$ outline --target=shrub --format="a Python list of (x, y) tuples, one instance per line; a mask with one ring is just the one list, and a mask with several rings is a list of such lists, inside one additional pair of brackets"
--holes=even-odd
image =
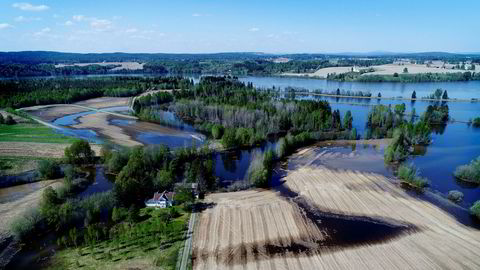
[(470, 208), (470, 213), (479, 219), (480, 219), (480, 200), (476, 201)]
[(41, 221), (42, 217), (40, 213), (37, 209), (33, 208), (29, 208), (24, 214), (16, 219), (11, 223), (10, 228), (11, 232), (15, 235), (17, 239), (21, 240), (25, 240), (29, 236), (33, 234), (36, 228)]
[(0, 124), (5, 124), (5, 120), (3, 116), (4, 115), (0, 113)]
[(402, 181), (402, 182), (421, 189), (427, 186), (429, 184), (428, 183), (427, 179), (423, 178), (418, 175), (419, 173), (418, 169), (417, 169), (412, 165), (402, 165), (398, 168), (397, 175)]
[(77, 140), (69, 147), (65, 148), (65, 152), (64, 152), (67, 163), (77, 165), (83, 165), (90, 164), (93, 162), (94, 154), (93, 150), (91, 148), (89, 143), (85, 140)]
[(455, 171), (454, 174), (455, 177), (461, 180), (475, 183), (480, 184), (480, 157), (478, 157), (470, 162), (470, 164), (458, 166)]
[(54, 161), (50, 160), (41, 160), (39, 163), (39, 168), (38, 168), (41, 178), (46, 179), (51, 179), (58, 178), (60, 175), (60, 168), (58, 164)]
[(452, 201), (456, 203), (461, 202), (463, 200), (464, 194), (461, 192), (457, 190), (452, 190), (448, 192), (448, 194), (447, 198)]

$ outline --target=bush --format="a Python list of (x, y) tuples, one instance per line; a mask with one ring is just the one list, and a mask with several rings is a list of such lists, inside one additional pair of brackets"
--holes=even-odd
[(419, 171), (412, 165), (402, 165), (398, 168), (397, 175), (402, 181), (404, 183), (408, 184), (417, 188), (422, 189), (428, 185), (428, 180), (419, 176), (418, 177)]
[(448, 192), (448, 194), (447, 198), (452, 201), (456, 203), (458, 203), (462, 201), (464, 196), (465, 195), (461, 192), (457, 190), (452, 190)]
[(0, 124), (5, 124), (5, 120), (3, 116), (4, 115), (0, 113)]
[(37, 209), (33, 208), (29, 208), (24, 214), (13, 221), (10, 226), (10, 229), (17, 239), (21, 240), (25, 240), (26, 238), (34, 233), (38, 224), (42, 221), (42, 217), (40, 213)]
[(470, 213), (479, 219), (480, 219), (480, 200), (476, 201), (472, 206), (471, 208), (470, 206)]
[(454, 176), (459, 179), (465, 181), (480, 184), (480, 157), (478, 157), (470, 162), (470, 164), (458, 166), (454, 172)]
[(38, 168), (41, 178), (46, 179), (54, 179), (60, 177), (60, 168), (58, 164), (54, 161), (50, 160), (41, 160), (39, 163), (39, 168)]
[(77, 165), (84, 165), (91, 164), (94, 160), (94, 153), (90, 146), (90, 144), (85, 140), (79, 140), (74, 142), (71, 146), (66, 148), (64, 153), (67, 161), (67, 163)]

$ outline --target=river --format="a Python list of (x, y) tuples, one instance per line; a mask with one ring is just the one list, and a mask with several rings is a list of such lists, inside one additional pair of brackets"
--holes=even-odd
[[(471, 223), (467, 208), (480, 198), (480, 186), (459, 182), (453, 176), (453, 172), (457, 166), (467, 163), (480, 155), (480, 130), (469, 126), (464, 122), (472, 118), (480, 116), (480, 103), (462, 102), (448, 102), (451, 118), (461, 122), (448, 123), (444, 128), (436, 130), (432, 135), (433, 143), (412, 156), (405, 162), (412, 163), (419, 169), (422, 176), (428, 178), (430, 186), (425, 194), (419, 197), (432, 202), (438, 206), (453, 214), (458, 220), (467, 225)], [(378, 91), (385, 97), (410, 97), (412, 90), (416, 91), (418, 97), (429, 95), (437, 88), (447, 89), (450, 97), (463, 99), (480, 98), (480, 81), (464, 82), (418, 83), (372, 83), (336, 82), (317, 79), (274, 77), (259, 77), (249, 76), (239, 78), (245, 82), (252, 82), (255, 86), (265, 88), (275, 86), (276, 89), (283, 89), (288, 86), (310, 90), (322, 89), (328, 91), (333, 91), (337, 89), (355, 91), (371, 91), (375, 96)], [(336, 158), (323, 160), (323, 165), (339, 168), (368, 171), (392, 176), (392, 170), (383, 164), (383, 148), (373, 148), (369, 146), (358, 145), (346, 147), (333, 146), (325, 148)], [(224, 187), (244, 179), (251, 161), (255, 155), (260, 154), (267, 149), (273, 149), (276, 145), (275, 141), (270, 141), (259, 147), (218, 153), (214, 153), (215, 173), (219, 180), (219, 186)], [(301, 98), (328, 100), (333, 109), (339, 109), (342, 115), (348, 110), (353, 111), (353, 125), (360, 134), (364, 134), (367, 115), (373, 105), (380, 104), (399, 104), (404, 102), (400, 100), (349, 99), (325, 97), (297, 96)], [(147, 145), (165, 143), (172, 148), (191, 145), (192, 138), (172, 135), (159, 132), (147, 132), (139, 131), (131, 136)], [(74, 115), (69, 115), (55, 120), (54, 124), (63, 126), (66, 134), (102, 142), (103, 140), (96, 131), (87, 129), (76, 130), (69, 127), (76, 123), (78, 118), (93, 113), (87, 112)], [(103, 168), (99, 167), (95, 170), (95, 179), (92, 185), (77, 196), (84, 197), (99, 192), (110, 190), (114, 185), (105, 177)], [(25, 265), (25, 261), (35, 259), (44, 254), (45, 250), (51, 251), (56, 248), (53, 239), (47, 238), (44, 247), (35, 245), (21, 257), (17, 257), (13, 265)], [(462, 192), (465, 197), (458, 207), (445, 201), (447, 192), (454, 189)], [(194, 132), (193, 127), (181, 122), (172, 113), (166, 113), (164, 118), (171, 120), (172, 126), (181, 127), (181, 132)], [(405, 102), (407, 111), (415, 109), (417, 114), (421, 114), (430, 103), (422, 101), (410, 102)], [(139, 121), (122, 119), (113, 117), (109, 119), (111, 125), (122, 126), (135, 126)], [(295, 162), (291, 161), (288, 166), (295, 166)], [(110, 109), (118, 112), (119, 107)], [(351, 156), (356, 159), (345, 159)]]
[[(476, 186), (457, 181), (452, 173), (457, 166), (468, 163), (473, 159), (480, 156), (480, 129), (469, 126), (465, 122), (472, 118), (480, 116), (480, 102), (448, 102), (451, 118), (457, 121), (448, 124), (443, 128), (437, 129), (432, 135), (433, 143), (427, 147), (422, 149), (408, 159), (406, 163), (413, 163), (419, 170), (421, 175), (429, 179), (431, 189), (443, 195), (454, 189), (463, 192), (465, 196), (464, 201), (461, 205), (467, 207), (480, 198), (480, 189)], [(268, 77), (248, 76), (238, 78), (245, 82), (252, 82), (256, 87), (265, 88), (275, 86), (276, 90), (287, 87), (304, 88), (311, 91), (318, 89), (333, 91), (337, 88), (344, 90), (363, 91), (370, 90), (374, 93), (379, 92), (385, 97), (410, 96), (412, 91), (416, 90), (418, 98), (432, 93), (437, 88), (447, 89), (450, 97), (468, 99), (473, 97), (480, 98), (480, 81), (457, 82), (421, 83), (373, 83), (339, 82), (308, 78)], [(353, 125), (357, 130), (358, 134), (364, 135), (366, 129), (365, 125), (371, 106), (379, 104), (391, 105), (406, 103), (407, 113), (415, 109), (418, 116), (432, 103), (425, 101), (406, 102), (401, 100), (341, 98), (318, 96), (308, 96), (296, 95), (300, 99), (309, 99), (326, 100), (330, 102), (332, 109), (339, 109), (342, 116), (348, 110), (352, 111), (353, 117)], [(221, 186), (226, 186), (238, 180), (244, 179), (251, 160), (256, 153), (275, 146), (275, 142), (269, 142), (264, 145), (255, 149), (230, 151), (223, 153), (217, 153), (214, 158), (216, 162), (215, 170)], [(173, 148), (192, 145), (192, 138), (157, 132), (150, 132), (138, 131), (132, 136), (146, 145), (164, 143)], [(174, 126), (181, 127), (183, 132), (194, 132), (193, 127), (178, 120), (171, 112), (165, 112), (164, 119), (168, 119)], [(73, 125), (78, 117), (92, 113), (85, 112), (74, 115), (66, 116), (54, 121), (56, 125)], [(112, 119), (110, 123), (118, 126), (133, 125), (139, 121)], [(82, 135), (96, 133), (92, 130), (82, 130)], [(128, 108), (113, 108), (109, 110), (125, 110)], [(201, 145), (202, 141), (196, 141), (197, 145)]]

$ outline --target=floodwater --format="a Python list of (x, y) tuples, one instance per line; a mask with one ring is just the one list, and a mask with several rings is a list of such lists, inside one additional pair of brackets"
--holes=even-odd
[[(453, 179), (440, 178), (444, 171), (448, 171), (449, 168), (439, 168), (436, 166), (427, 170), (421, 170), (421, 176), (429, 178), (430, 186), (422, 193), (414, 191), (408, 192), (413, 196), (431, 202), (454, 216), (460, 222), (468, 226), (480, 227), (480, 223), (471, 217), (467, 208), (480, 198), (480, 190), (477, 186), (464, 184)], [(389, 179), (394, 179), (394, 167), (385, 165), (383, 159), (384, 147), (364, 144), (338, 145), (325, 146), (321, 143), (316, 147), (312, 148), (313, 153), (308, 155), (319, 157), (310, 165), (315, 166), (325, 166), (334, 169), (354, 170), (359, 171), (376, 173), (384, 175)], [(311, 157), (295, 156), (288, 159), (287, 170), (293, 170), (298, 167), (304, 166), (307, 161)], [(448, 201), (446, 196), (448, 191), (453, 189), (459, 190), (464, 193), (464, 201), (458, 204)], [(280, 169), (278, 174), (274, 176), (272, 181), (276, 186), (280, 186), (283, 171)], [(422, 169), (428, 166), (424, 166), (416, 165)], [(445, 161), (439, 160), (442, 165)], [(447, 174), (442, 177), (448, 177)]]
[[(54, 255), (58, 247), (56, 243), (57, 235), (54, 231), (51, 231), (29, 242), (28, 242), (26, 246), (12, 259), (6, 267), (6, 269), (24, 270), (33, 269), (41, 269), (48, 260), (49, 257)], [(90, 174), (88, 178), (92, 180), (93, 183), (75, 197), (81, 199), (87, 197), (96, 193), (109, 191), (113, 188), (112, 175), (106, 175), (103, 166), (95, 166), (97, 167), (87, 169)], [(27, 196), (34, 189), (38, 189), (37, 185), (42, 185), (42, 181), (35, 183), (3, 189), (0, 189), (0, 200), (5, 199), (11, 200), (13, 196)], [(6, 198), (2, 193), (3, 190), (11, 189), (13, 188), (17, 189), (14, 193), (10, 192)]]
[(462, 99), (480, 98), (480, 81), (441, 82), (404, 83), (380, 82), (371, 83), (353, 82), (340, 82), (323, 79), (319, 79), (296, 77), (255, 76), (245, 76), (238, 79), (244, 82), (252, 82), (256, 87), (265, 88), (271, 88), (274, 86), (278, 89), (285, 89), (286, 87), (303, 88), (310, 91), (319, 90), (330, 92), (338, 89), (348, 91), (356, 91), (371, 92), (374, 97), (379, 93), (384, 97), (403, 97), (410, 98), (413, 91), (416, 91), (417, 97), (424, 97), (431, 94), (437, 89), (442, 89), (447, 90), (450, 97)]
[[(165, 125), (161, 125), (123, 118), (113, 115), (108, 115), (108, 120), (109, 124), (123, 128), (126, 134), (128, 134), (132, 139), (147, 145), (152, 144), (167, 144), (170, 148), (187, 147), (194, 145), (198, 146), (203, 145), (205, 139), (204, 135), (197, 133), (193, 127), (176, 118), (174, 114), (170, 112), (161, 112), (162, 119), (165, 119)], [(55, 119), (52, 124), (63, 127), (60, 132), (66, 134), (96, 142), (102, 142), (106, 139), (100, 134), (94, 130), (90, 129), (77, 129), (73, 126), (79, 123), (78, 119), (84, 116), (97, 113), (97, 111), (89, 111), (68, 115)], [(114, 107), (100, 109), (103, 111), (107, 111), (127, 114), (130, 109), (126, 106), (118, 106)]]

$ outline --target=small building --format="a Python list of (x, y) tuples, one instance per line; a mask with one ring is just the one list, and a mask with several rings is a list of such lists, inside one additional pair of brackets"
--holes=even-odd
[(175, 193), (173, 192), (167, 192), (165, 191), (161, 193), (155, 191), (153, 198), (149, 199), (145, 201), (145, 205), (148, 207), (164, 208), (171, 207), (173, 204), (173, 198)]

